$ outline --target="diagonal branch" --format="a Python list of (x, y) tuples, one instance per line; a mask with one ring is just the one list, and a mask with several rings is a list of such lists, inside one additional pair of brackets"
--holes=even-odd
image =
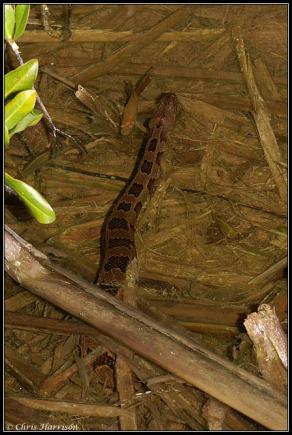
[(269, 112), (267, 106), (258, 89), (254, 76), (252, 64), (249, 56), (245, 48), (243, 39), (240, 32), (240, 28), (235, 28), (233, 31), (233, 37), (235, 44), (237, 55), (239, 60), (242, 73), (244, 77), (252, 105), (252, 113), (257, 129), (259, 137), (264, 153), (267, 162), (270, 168), (272, 176), (279, 193), (281, 199), (285, 204), (287, 201), (287, 176), (286, 169), (282, 166), (283, 160), (278, 143), (271, 125)]
[(147, 31), (137, 35), (132, 41), (109, 56), (104, 62), (100, 62), (90, 66), (84, 71), (70, 78), (76, 83), (84, 83), (93, 78), (109, 73), (118, 65), (125, 63), (136, 53), (157, 39), (161, 35), (173, 27), (181, 21), (188, 20), (191, 14), (191, 10), (190, 7), (182, 6), (168, 16), (157, 24)]

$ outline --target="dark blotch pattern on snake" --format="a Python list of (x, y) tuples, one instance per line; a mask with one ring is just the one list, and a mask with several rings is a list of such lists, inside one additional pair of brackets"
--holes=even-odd
[(180, 108), (176, 95), (172, 93), (162, 95), (157, 108), (149, 122), (149, 138), (145, 146), (144, 153), (132, 178), (115, 201), (104, 223), (101, 236), (102, 246), (102, 252), (98, 277), (96, 281), (106, 291), (114, 295), (125, 280), (126, 271), (129, 263), (136, 255), (135, 240), (135, 228), (138, 217), (143, 205), (149, 194), (153, 192), (155, 184), (160, 172), (159, 164), (167, 137), (175, 124), (177, 114)]

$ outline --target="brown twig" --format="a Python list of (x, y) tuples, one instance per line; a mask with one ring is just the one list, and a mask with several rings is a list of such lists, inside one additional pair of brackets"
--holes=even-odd
[[(170, 77), (187, 78), (193, 80), (197, 80), (210, 81), (208, 80), (225, 81), (239, 83), (243, 82), (242, 74), (237, 72), (224, 71), (196, 68), (177, 66), (162, 66), (156, 65), (150, 74), (155, 77)], [(149, 63), (128, 62), (127, 64), (122, 64), (115, 67), (112, 71), (108, 71), (108, 74), (131, 75), (140, 75), (153, 66)], [(78, 87), (78, 83), (74, 82), (71, 80), (62, 78), (50, 68), (43, 66), (41, 70), (52, 76), (74, 89)], [(275, 83), (284, 84), (284, 85), (288, 82), (284, 79), (280, 78), (278, 79), (274, 79)], [(281, 106), (285, 106), (283, 102)], [(237, 95), (236, 98), (240, 98)], [(281, 104), (277, 102), (279, 106)]]
[(76, 83), (83, 83), (88, 81), (94, 77), (97, 77), (109, 73), (117, 66), (127, 62), (130, 56), (131, 56), (157, 39), (162, 34), (170, 28), (175, 26), (178, 22), (182, 22), (190, 17), (192, 9), (186, 6), (182, 6), (161, 21), (146, 32), (135, 37), (134, 40), (111, 55), (103, 62), (92, 65), (82, 72), (70, 78)]
[(133, 128), (135, 123), (138, 110), (139, 98), (143, 91), (148, 85), (151, 81), (150, 74), (153, 68), (151, 67), (136, 83), (135, 87), (131, 86), (131, 91), (130, 96), (124, 108), (121, 124), (121, 135), (129, 135)]
[[(118, 355), (116, 361), (116, 375), (117, 389), (119, 393), (122, 408), (124, 403), (131, 401), (135, 394), (135, 389), (132, 371), (128, 364), (127, 360), (122, 356)], [(123, 300), (131, 305), (135, 306), (135, 285), (137, 280), (138, 268), (137, 260), (135, 258), (130, 264), (127, 271), (126, 280), (126, 284), (123, 290)], [(134, 407), (129, 415), (120, 415), (120, 426), (121, 430), (138, 430), (138, 426), (136, 409)], [(133, 354), (129, 349), (128, 355), (128, 359), (132, 358)]]
[[(38, 390), (38, 394), (45, 397), (48, 397), (57, 392), (61, 389), (74, 374), (78, 372), (79, 368), (77, 361), (66, 369), (62, 371), (58, 371), (47, 377), (40, 384)], [(101, 348), (99, 347), (93, 351), (89, 354), (86, 357), (82, 358), (84, 365), (89, 365), (95, 361), (99, 357), (102, 352)]]
[(76, 415), (88, 417), (117, 417), (123, 415), (127, 415), (129, 411), (116, 406), (102, 405), (72, 401), (39, 399), (28, 397), (21, 396), (17, 395), (8, 395), (9, 400), (11, 398), (20, 404), (28, 407), (31, 409), (41, 410), (49, 412), (60, 412), (71, 415)]
[[(89, 43), (87, 42), (129, 42), (134, 40), (136, 36), (132, 30), (124, 31), (114, 31), (103, 29), (72, 29), (72, 34), (69, 42)], [(224, 32), (223, 28), (201, 28), (190, 31), (173, 31), (165, 32), (156, 39), (161, 42), (163, 41), (167, 42), (172, 41), (185, 41), (202, 42), (211, 39)], [(20, 41), (23, 43), (32, 43), (37, 41), (39, 43), (60, 44), (60, 36), (53, 37), (43, 30), (28, 30), (21, 36)], [(112, 23), (108, 24), (112, 26)]]
[(266, 105), (258, 89), (254, 76), (252, 64), (249, 55), (246, 50), (241, 34), (240, 28), (235, 28), (233, 31), (233, 37), (241, 68), (252, 104), (252, 114), (254, 118), (257, 129), (262, 147), (273, 178), (281, 199), (285, 204), (287, 201), (287, 176), (286, 171), (281, 164), (283, 162), (283, 158), (273, 130), (271, 126), (269, 113)]
[(283, 272), (284, 268), (287, 267), (288, 263), (288, 257), (286, 256), (271, 266), (263, 272), (252, 279), (250, 280), (248, 284), (258, 285), (260, 284), (261, 285), (265, 284), (273, 279), (277, 278), (278, 274)]

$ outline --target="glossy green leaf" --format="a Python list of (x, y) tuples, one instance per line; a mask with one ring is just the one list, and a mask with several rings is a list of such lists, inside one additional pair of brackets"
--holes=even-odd
[(4, 126), (5, 130), (5, 140), (4, 144), (5, 142), (5, 147), (8, 147), (10, 139), (9, 132), (7, 127), (6, 125)]
[(36, 219), (40, 223), (45, 224), (49, 224), (55, 221), (56, 217), (53, 209), (40, 193), (35, 190), (35, 189), (24, 182), (20, 180), (14, 178), (5, 172), (5, 183), (14, 190), (17, 194), (23, 201), (29, 209), (31, 213)]
[(4, 77), (5, 92), (4, 93), (6, 99), (10, 94), (20, 91), (31, 89), (36, 79), (38, 72), (38, 59), (32, 59), (14, 70), (7, 73)]
[(19, 121), (14, 128), (9, 131), (10, 137), (11, 137), (15, 134), (25, 130), (28, 127), (36, 125), (41, 119), (43, 115), (42, 112), (38, 111), (34, 109), (33, 111), (28, 114)]
[(27, 23), (29, 15), (30, 9), (30, 5), (26, 4), (22, 5), (23, 4), (18, 4), (15, 9), (15, 29), (13, 37), (14, 40), (16, 40), (24, 33)]
[(14, 39), (13, 38), (15, 25), (15, 9), (13, 5), (11, 5), (7, 4), (9, 5), (4, 5), (5, 9), (4, 10), (4, 15), (5, 35), (5, 39), (10, 40)]
[(18, 122), (25, 116), (32, 111), (34, 107), (37, 95), (36, 90), (27, 90), (18, 93), (14, 98), (5, 105), (5, 123), (9, 131), (10, 130), (15, 127)]

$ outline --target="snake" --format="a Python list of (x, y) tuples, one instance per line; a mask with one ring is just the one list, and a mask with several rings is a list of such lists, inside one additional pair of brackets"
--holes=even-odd
[(154, 193), (157, 180), (160, 174), (160, 163), (167, 139), (171, 131), (175, 125), (176, 119), (181, 107), (176, 95), (173, 93), (166, 93), (161, 95), (157, 107), (149, 121), (148, 125), (149, 131), (145, 146), (136, 163), (133, 175), (122, 191), (114, 202), (103, 224), (101, 234), (101, 256), (100, 265), (97, 278), (94, 282), (104, 290), (115, 296), (125, 281), (127, 269), (129, 264), (136, 256), (135, 235), (137, 219), (145, 201)]

